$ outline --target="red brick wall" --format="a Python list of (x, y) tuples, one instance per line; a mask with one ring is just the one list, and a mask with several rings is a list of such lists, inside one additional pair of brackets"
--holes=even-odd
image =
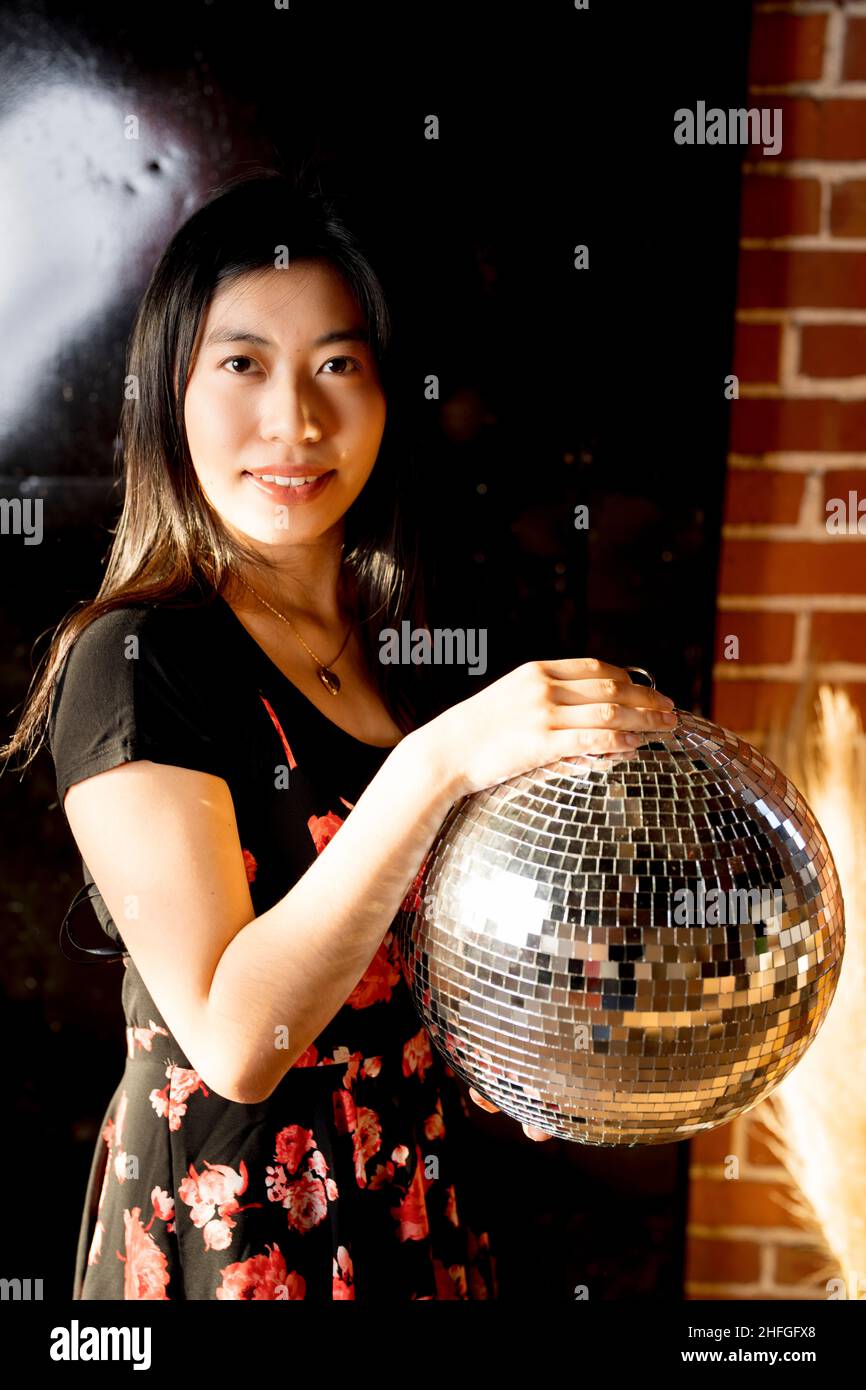
[[(739, 398), (731, 401), (731, 434), (719, 588), (714, 711), (717, 720), (761, 744), (772, 722), (785, 723), (807, 673), (845, 688), (866, 717), (866, 535), (828, 535), (826, 501), (853, 491), (866, 500), (866, 22), (866, 3), (755, 4), (748, 105), (782, 108), (782, 150), (776, 157), (749, 150), (743, 173), (739, 288), (733, 370), (739, 379)], [(730, 633), (740, 638), (739, 658), (725, 659), (723, 643)]]
[[(866, 3), (755, 4), (749, 70), (749, 106), (782, 108), (782, 149), (776, 157), (749, 150), (743, 172), (739, 285), (733, 370), (739, 379), (739, 397), (731, 401), (731, 429), (720, 569), (713, 712), (716, 719), (761, 746), (773, 726), (786, 722), (811, 678), (843, 687), (866, 716), (866, 535), (829, 535), (825, 502), (853, 491), (866, 500)], [(787, 1210), (793, 1194), (765, 1139), (760, 1108), (693, 1142), (686, 1270), (686, 1297), (748, 1299), (825, 1298), (828, 1273), (814, 1239)], [(740, 641), (737, 659), (725, 657), (725, 639), (733, 634)]]

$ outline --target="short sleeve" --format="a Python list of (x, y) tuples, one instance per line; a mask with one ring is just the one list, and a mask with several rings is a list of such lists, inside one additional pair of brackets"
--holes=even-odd
[(216, 736), (216, 692), (208, 682), (205, 662), (197, 658), (195, 610), (180, 612), (140, 605), (114, 609), (94, 620), (77, 638), (66, 657), (54, 685), (48, 724), (48, 742), (55, 768), (58, 795), (61, 807), (69, 786), (121, 764), (137, 760), (149, 760), (225, 776), (224, 743)]

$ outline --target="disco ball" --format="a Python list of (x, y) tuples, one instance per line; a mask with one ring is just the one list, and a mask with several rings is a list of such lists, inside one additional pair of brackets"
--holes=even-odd
[(715, 724), (678, 709), (679, 724), (625, 753), (567, 758), (461, 799), (450, 810), (397, 922), (403, 973), (430, 1037), (455, 1072), (508, 1115), (560, 1138), (602, 1146), (670, 1143), (725, 1123), (760, 1102), (795, 1065), (817, 1033), (834, 995), (844, 948), (844, 909), (835, 866), (827, 841), (802, 795), (774, 764), (746, 741)]

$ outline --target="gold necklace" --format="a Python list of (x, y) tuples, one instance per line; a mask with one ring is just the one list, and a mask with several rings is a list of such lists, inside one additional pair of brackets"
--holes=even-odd
[(354, 625), (351, 621), (348, 630), (340, 649), (329, 665), (325, 665), (317, 655), (310, 648), (289, 618), (277, 610), (271, 605), (239, 575), (235, 575), (242, 584), (265, 606), (288, 625), (316, 664), (318, 677), (333, 696), (337, 695), (341, 688), (341, 680), (331, 668), (343, 653), (350, 636)]

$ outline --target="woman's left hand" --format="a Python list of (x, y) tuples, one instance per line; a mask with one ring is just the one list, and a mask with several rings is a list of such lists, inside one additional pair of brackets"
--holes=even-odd
[[(526, 1136), (535, 1142), (542, 1142), (556, 1137), (538, 1128), (525, 1124), (520, 1125)], [(500, 1109), (470, 1086), (469, 1094), (473, 1101), (481, 1108), (491, 1113), (501, 1113)]]

